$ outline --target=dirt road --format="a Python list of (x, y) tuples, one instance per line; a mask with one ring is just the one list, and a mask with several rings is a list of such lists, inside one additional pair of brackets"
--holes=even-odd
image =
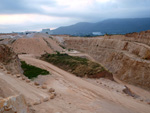
[(5, 73), (0, 72), (0, 79), (4, 81), (10, 85), (9, 88), (9, 89), (13, 91), (13, 94), (17, 94), (19, 93), (23, 94), (26, 98), (27, 101), (30, 102), (34, 102), (38, 100), (43, 99), (47, 97), (49, 97), (49, 96), (46, 92), (41, 89), (36, 88), (33, 84), (34, 83), (26, 83), (26, 82), (11, 75), (9, 75)]
[(71, 113), (69, 112), (76, 113), (149, 113), (150, 111), (150, 106), (146, 103), (142, 102), (119, 92), (118, 92), (114, 89), (112, 90), (108, 88), (106, 88), (102, 86), (93, 84), (75, 76), (71, 74), (44, 61), (42, 61), (33, 57), (29, 55), (19, 55), (20, 59), (25, 60), (27, 63), (46, 69), (52, 73), (52, 75), (43, 77), (37, 79), (37, 81), (40, 81), (41, 83), (45, 83), (49, 86), (47, 87), (51, 87), (55, 88), (57, 95), (55, 99), (51, 101), (44, 103), (41, 104), (34, 107), (35, 109), (39, 110), (39, 113), (50, 113), (60, 112), (61, 113)]

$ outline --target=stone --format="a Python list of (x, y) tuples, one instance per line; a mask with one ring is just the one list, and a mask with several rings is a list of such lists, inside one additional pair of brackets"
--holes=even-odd
[(40, 84), (38, 82), (34, 82), (34, 85), (39, 86)]
[(55, 94), (51, 93), (53, 94), (50, 94), (50, 99), (54, 99), (55, 98)]
[(58, 95), (55, 93), (57, 92), (53, 92), (51, 93), (55, 95), (54, 96)]
[(16, 77), (19, 78), (22, 76), (20, 74), (16, 74)]
[(7, 74), (11, 74), (8, 70)]
[(43, 100), (43, 102), (45, 102), (49, 101), (49, 98), (47, 97), (46, 96)]
[(26, 103), (25, 99), (23, 95), (15, 95), (17, 96), (12, 96), (7, 98), (1, 99), (0, 100), (0, 113), (29, 113), (28, 107)]
[(143, 102), (143, 99), (141, 97), (140, 101)]
[(41, 88), (43, 89), (47, 89), (47, 86), (46, 85), (42, 85)]
[(54, 88), (50, 88), (49, 91), (50, 93), (55, 92), (55, 89)]
[(22, 76), (22, 80), (25, 80), (27, 78), (23, 77)]
[(33, 104), (33, 105), (37, 105), (41, 104), (41, 100), (39, 99), (40, 100), (36, 100)]
[(0, 64), (5, 67), (2, 68), (7, 68), (3, 70), (7, 70), (12, 73), (22, 73), (23, 71), (21, 67), (20, 66), (20, 61), (17, 54), (13, 51), (13, 49), (6, 45), (2, 44), (0, 44)]
[(26, 82), (28, 83), (32, 82), (28, 79), (26, 79)]
[(3, 66), (0, 66), (0, 69), (3, 69)]

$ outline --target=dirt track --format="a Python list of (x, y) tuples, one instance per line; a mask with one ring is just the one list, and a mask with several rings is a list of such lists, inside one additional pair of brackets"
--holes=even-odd
[[(52, 73), (52, 75), (50, 76), (40, 77), (44, 80), (39, 82), (43, 83), (47, 83), (48, 87), (52, 87), (56, 89), (57, 96), (54, 100), (44, 103), (41, 104), (34, 107), (37, 110), (39, 110), (39, 113), (53, 113), (57, 112), (64, 113), (71, 113), (69, 112), (76, 113), (149, 113), (150, 111), (150, 106), (146, 103), (142, 102), (138, 100), (116, 91), (115, 89), (112, 90), (108, 88), (106, 88), (100, 85), (96, 85), (86, 81), (73, 75), (58, 68), (46, 62), (36, 59), (33, 57), (29, 55), (21, 55), (20, 58), (30, 64), (46, 69)], [(37, 81), (39, 80), (41, 79), (37, 79)]]

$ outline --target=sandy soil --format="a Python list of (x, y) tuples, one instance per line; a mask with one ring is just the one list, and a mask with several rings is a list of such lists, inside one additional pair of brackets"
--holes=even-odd
[[(9, 90), (13, 91), (14, 96), (15, 95), (19, 93), (23, 94), (26, 98), (27, 101), (32, 103), (36, 101), (41, 99), (41, 100), (47, 97), (48, 97), (50, 96), (46, 93), (48, 92), (42, 91), (44, 90), (39, 89), (32, 84), (34, 83), (27, 83), (24, 81), (15, 77), (16, 76), (7, 75), (6, 73), (2, 72), (0, 72), (0, 79), (4, 81), (6, 81), (4, 82), (10, 85), (8, 86), (7, 86)], [(8, 91), (7, 93), (9, 93)]]
[[(52, 75), (40, 77), (35, 80), (36, 81), (40, 82), (42, 84), (47, 84), (48, 87), (52, 87), (55, 88), (57, 94), (56, 98), (52, 100), (33, 107), (39, 113), (57, 113), (55, 112), (62, 113), (71, 113), (69, 112), (76, 113), (149, 113), (150, 111), (150, 106), (146, 103), (137, 99), (131, 98), (133, 97), (128, 96), (121, 92), (117, 91), (117, 88), (122, 87), (122, 85), (118, 85), (118, 86), (113, 83), (109, 82), (109, 85), (105, 85), (101, 84), (98, 85), (86, 80), (84, 80), (75, 76), (56, 67), (44, 61), (39, 60), (34, 58), (29, 55), (20, 55), (19, 57), (23, 60), (30, 64), (46, 69), (52, 73)], [(112, 86), (114, 85), (116, 86), (112, 89), (107, 86)], [(104, 81), (106, 80), (101, 80)], [(35, 93), (36, 95), (36, 90)]]
[(40, 33), (34, 33), (36, 34), (32, 33), (34, 34), (22, 35), (18, 35), (18, 39), (17, 37), (12, 38), (8, 37), (5, 36), (5, 38), (0, 40), (0, 44), (6, 44), (13, 48), (14, 51), (19, 54), (26, 54), (24, 53), (31, 54), (40, 55), (46, 53), (52, 53), (56, 51), (63, 52), (61, 51), (65, 51), (64, 50), (60, 45), (54, 38), (49, 35)]
[(18, 39), (11, 45), (12, 47), (16, 53), (26, 53), (39, 55), (40, 54), (44, 54), (45, 52), (49, 53), (53, 53), (55, 51), (62, 51), (63, 49), (53, 40), (47, 37), (48, 38), (22, 38)]

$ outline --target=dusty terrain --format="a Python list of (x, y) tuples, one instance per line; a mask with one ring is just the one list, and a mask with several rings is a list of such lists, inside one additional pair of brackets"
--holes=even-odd
[(34, 33), (36, 34), (32, 34), (19, 36), (21, 38), (15, 38), (17, 37), (11, 38), (4, 38), (4, 40), (2, 40), (1, 39), (0, 44), (3, 43), (1, 44), (6, 44), (13, 49), (15, 53), (20, 54), (32, 54), (39, 55), (43, 54), (47, 52), (48, 53), (52, 53), (56, 51), (61, 51), (59, 52), (63, 51), (63, 48), (59, 46), (59, 44), (48, 35), (46, 34)]
[(17, 55), (12, 49), (5, 45), (0, 45), (0, 67), (1, 69), (6, 68), (9, 72), (10, 73), (15, 74), (22, 73), (22, 70), (20, 66), (20, 62), (18, 56)]
[[(149, 41), (150, 43), (150, 39), (146, 37), (144, 38), (128, 37), (127, 37), (119, 35), (117, 36), (105, 36), (94, 38), (82, 38), (72, 37), (66, 38), (64, 42), (65, 46), (69, 49), (74, 49), (90, 55), (91, 56), (98, 62), (111, 72), (118, 78), (121, 80), (134, 85), (150, 90), (150, 75), (149, 77), (150, 71), (150, 66), (149, 68), (150, 60), (150, 47), (148, 44)], [(147, 39), (147, 44), (143, 42)], [(146, 36), (150, 34), (146, 32)], [(136, 40), (140, 39), (138, 42)], [(131, 40), (134, 39), (135, 38), (135, 40)]]
[[(1, 61), (0, 76), (0, 113), (6, 108), (5, 104), (7, 103), (7, 107), (11, 110), (3, 113), (15, 113), (15, 109), (20, 113), (150, 113), (150, 92), (141, 88), (148, 89), (150, 80), (149, 77), (149, 60), (150, 56), (149, 51), (150, 51), (149, 46), (141, 41), (137, 42), (131, 40), (138, 37), (127, 37), (119, 35), (115, 36), (108, 36), (93, 38), (86, 38), (86, 39), (78, 37), (75, 38), (67, 36), (55, 36), (49, 37), (48, 35), (38, 34), (33, 35), (28, 35), (21, 38), (9, 39), (1, 40), (0, 43), (6, 44), (10, 47), (17, 53), (27, 53), (25, 54), (19, 55), (19, 59), (26, 61), (29, 64), (48, 70), (51, 74), (45, 76), (39, 75), (37, 79), (30, 80), (21, 74), (11, 73), (7, 68)], [(56, 52), (54, 51), (59, 51), (74, 56), (78, 56), (90, 59), (90, 60), (98, 62), (114, 74), (114, 78), (117, 82), (102, 78), (98, 79), (94, 79), (84, 78), (77, 77), (72, 74), (65, 71), (51, 64), (36, 58), (40, 55), (46, 52), (51, 53)], [(20, 66), (15, 62), (18, 57), (14, 52), (12, 56), (14, 62), (9, 67)], [(59, 46), (65, 44), (66, 48), (76, 49), (74, 50), (66, 50)], [(5, 61), (7, 61), (7, 55), (0, 54)], [(54, 91), (50, 92), (50, 89), (54, 89)], [(20, 106), (15, 103), (21, 103)]]
[[(148, 113), (150, 109), (148, 104), (137, 99), (133, 99), (132, 97), (126, 95), (121, 91), (125, 87), (122, 85), (116, 84), (111, 81), (109, 81), (109, 85), (104, 85), (103, 83), (98, 85), (86, 81), (60, 69), (50, 64), (45, 62), (26, 55), (27, 56), (20, 56), (20, 58), (24, 60), (33, 65), (35, 65), (43, 68), (48, 70), (53, 74), (50, 76), (46, 76), (46, 78), (42, 77), (40, 78), (43, 78), (43, 82), (39, 77), (37, 80), (38, 81), (42, 84), (46, 83), (49, 86), (47, 87), (51, 87), (55, 88), (57, 94), (56, 99), (53, 100), (48, 102), (48, 106), (45, 102), (44, 104), (45, 110), (49, 108), (49, 107), (54, 111), (65, 113), (65, 112), (84, 113), (89, 113), (93, 112), (97, 113), (101, 112), (102, 113), (111, 113), (112, 111), (116, 113), (121, 113), (119, 112), (126, 113)], [(113, 85), (117, 87), (112, 87), (115, 89), (113, 89), (109, 87)], [(58, 107), (59, 105), (59, 110), (57, 111), (56, 105)], [(38, 109), (37, 105), (34, 109)], [(53, 107), (50, 107), (52, 103)], [(42, 110), (42, 105), (40, 105), (40, 106)], [(104, 81), (106, 80), (101, 80)]]
[[(92, 80), (90, 79), (82, 79), (62, 70), (44, 61), (37, 59), (31, 55), (21, 55), (18, 57), (24, 60), (30, 64), (46, 69), (52, 73), (51, 75), (43, 76), (39, 76), (37, 79), (33, 80), (37, 82), (41, 85), (46, 85), (48, 89), (43, 89), (39, 86), (34, 85), (34, 82), (27, 83), (26, 81), (21, 78), (18, 78), (14, 75), (13, 77), (11, 74), (7, 74), (7, 71), (0, 70), (0, 79), (9, 85), (9, 91), (13, 91), (14, 92), (10, 92), (14, 95), (19, 94), (23, 94), (26, 100), (26, 101), (30, 107), (29, 108), (31, 113), (54, 113), (58, 112), (63, 113), (71, 113), (69, 112), (78, 113), (115, 113), (149, 113), (150, 109), (149, 105), (146, 101), (138, 99), (139, 98), (134, 98), (123, 93), (124, 85), (118, 84), (114, 82), (103, 79)], [(44, 102), (44, 100), (50, 96), (49, 92), (48, 91), (49, 88), (54, 88), (56, 92), (56, 97), (53, 99), (48, 99), (48, 101)]]

